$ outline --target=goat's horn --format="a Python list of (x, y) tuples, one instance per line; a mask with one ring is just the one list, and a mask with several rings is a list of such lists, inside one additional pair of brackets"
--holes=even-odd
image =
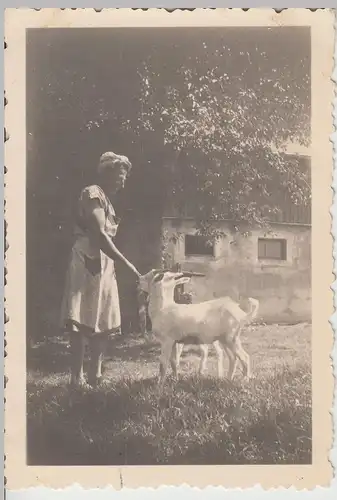
[(184, 277), (205, 277), (206, 275), (202, 273), (192, 272), (184, 271), (182, 272)]

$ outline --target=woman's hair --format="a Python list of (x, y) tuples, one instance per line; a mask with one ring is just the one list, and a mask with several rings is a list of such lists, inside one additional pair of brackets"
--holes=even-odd
[(98, 173), (101, 174), (107, 168), (124, 168), (128, 176), (132, 168), (132, 164), (126, 156), (116, 154), (112, 152), (106, 152), (101, 155), (99, 162), (98, 169)]

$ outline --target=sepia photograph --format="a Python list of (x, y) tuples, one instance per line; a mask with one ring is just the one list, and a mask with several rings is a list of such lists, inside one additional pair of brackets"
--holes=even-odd
[(27, 160), (26, 200), (27, 284), (27, 457), (28, 465), (137, 465), (310, 464), (312, 460), (311, 353), (311, 39), (309, 27), (280, 27), (68, 29), (28, 29), (26, 38)]
[(327, 9), (286, 9), (277, 14), (273, 9), (197, 9), (190, 11), (95, 9), (10, 9), (6, 19), (5, 82), (5, 125), (9, 140), (5, 143), (7, 247), (5, 437), (7, 487), (12, 490), (33, 487), (128, 488), (172, 486), (243, 488), (253, 487), (309, 489), (328, 485), (333, 473), (331, 462), (333, 385), (332, 352), (333, 270), (331, 222), (333, 155), (330, 140), (332, 129), (334, 15)]

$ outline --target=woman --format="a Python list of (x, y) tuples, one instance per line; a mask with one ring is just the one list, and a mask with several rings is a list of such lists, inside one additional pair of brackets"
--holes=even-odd
[(119, 190), (123, 188), (127, 177), (132, 167), (127, 157), (108, 152), (101, 156), (98, 167), (98, 184), (87, 186), (81, 193), (78, 205), (77, 216), (74, 234), (75, 238), (68, 270), (62, 308), (62, 326), (70, 336), (72, 354), (71, 383), (84, 385), (83, 363), (85, 350), (85, 340), (89, 340), (91, 359), (88, 381), (92, 385), (98, 384), (102, 376), (101, 368), (106, 342), (110, 334), (120, 330), (121, 322), (119, 300), (114, 261), (121, 261), (139, 278), (140, 274), (135, 267), (117, 248), (114, 241), (118, 227), (118, 222), (111, 201)]

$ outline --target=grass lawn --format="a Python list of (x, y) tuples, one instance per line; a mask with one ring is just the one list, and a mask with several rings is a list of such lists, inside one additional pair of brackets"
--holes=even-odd
[(198, 349), (184, 347), (178, 383), (168, 378), (163, 394), (159, 394), (157, 381), (159, 349), (157, 345), (147, 342), (140, 336), (116, 337), (110, 345), (110, 357), (106, 364), (106, 383), (97, 389), (72, 389), (68, 387), (69, 348), (62, 339), (38, 345), (28, 352), (27, 402), (28, 465), (142, 465), (165, 464), (311, 464), (311, 324), (288, 325), (252, 326), (242, 333), (243, 345), (251, 357), (254, 380), (244, 383), (239, 369), (233, 383), (216, 378), (216, 354), (210, 349), (207, 376), (197, 377), (199, 358)]

